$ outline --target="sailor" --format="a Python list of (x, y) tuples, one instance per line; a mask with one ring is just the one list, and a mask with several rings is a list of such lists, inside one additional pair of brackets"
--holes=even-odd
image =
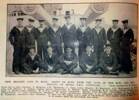
[(25, 19), (21, 18), (17, 18), (17, 25), (13, 27), (11, 31), (10, 32), (9, 36), (9, 40), (11, 44), (12, 45), (14, 50), (13, 54), (13, 58), (12, 69), (15, 74), (19, 74), (19, 71), (20, 73), (22, 69), (21, 66), (22, 59), (24, 58), (25, 54), (25, 29), (23, 25), (23, 20)]
[(95, 52), (96, 52), (98, 59), (99, 59), (101, 54), (104, 50), (105, 45), (107, 41), (106, 35), (106, 31), (105, 30), (101, 25), (102, 19), (96, 19), (96, 24), (95, 28), (92, 29), (93, 38), (95, 38), (93, 40)]
[(74, 24), (71, 23), (71, 17), (69, 13), (67, 13), (65, 17), (65, 20), (67, 22), (63, 25), (62, 30), (62, 37), (65, 48), (66, 46), (70, 46), (74, 47), (74, 42), (77, 41), (77, 37), (75, 36), (77, 36), (76, 32), (76, 28)]
[(24, 59), (23, 64), (22, 65), (24, 69), (23, 70), (24, 75), (25, 74), (29, 74), (38, 73), (41, 66), (41, 59), (39, 55), (37, 53), (34, 45), (30, 47), (29, 46), (29, 51), (25, 58)]
[(117, 60), (116, 56), (114, 52), (112, 52), (112, 49), (110, 44), (107, 44), (104, 50), (104, 51), (101, 55), (99, 66), (102, 70), (102, 73), (107, 74), (118, 74), (120, 67), (119, 65), (118, 67)]
[(67, 46), (69, 47), (64, 47), (66, 48), (66, 52), (60, 57), (60, 62), (59, 60), (62, 71), (61, 72), (62, 74), (73, 73), (73, 71), (77, 66), (77, 55), (76, 57), (75, 53), (72, 52), (73, 48), (74, 47)]
[(79, 56), (81, 56), (83, 52), (85, 52), (86, 47), (87, 45), (91, 45), (92, 42), (90, 41), (94, 41), (91, 39), (93, 39), (92, 34), (90, 27), (88, 27), (86, 22), (87, 18), (88, 17), (81, 17), (80, 20), (81, 25), (79, 27), (79, 29), (78, 27), (76, 34), (77, 32), (77, 38), (79, 42)]
[(59, 27), (59, 23), (58, 19), (59, 21), (58, 17), (54, 17), (52, 18), (52, 22), (53, 22), (51, 27), (49, 27), (47, 34), (48, 43), (47, 44), (52, 46), (53, 48), (53, 52), (54, 52), (58, 55), (60, 56), (62, 53), (62, 30), (60, 26)]
[(112, 20), (113, 24), (112, 27), (109, 28), (107, 32), (107, 38), (110, 43), (112, 47), (113, 52), (116, 54), (118, 63), (120, 64), (120, 45), (123, 33), (122, 29), (119, 27), (118, 26), (118, 21), (119, 20), (116, 19)]
[(57, 64), (58, 66), (58, 56), (53, 52), (53, 48), (50, 46), (49, 45), (47, 49), (47, 53), (48, 54), (44, 55), (44, 62), (40, 64), (42, 64), (42, 67), (40, 71), (42, 72), (53, 73), (57, 71), (58, 69)]
[(94, 53), (94, 48), (92, 48), (92, 45), (90, 46), (91, 45), (87, 45), (86, 48), (85, 52), (84, 52), (80, 58), (80, 66), (82, 69), (84, 74), (85, 73), (95, 73), (95, 72), (97, 65), (97, 57), (95, 51)]
[(28, 20), (28, 25), (26, 27), (26, 31), (25, 29), (26, 33), (25, 31), (26, 37), (26, 53), (27, 55), (29, 51), (29, 47), (33, 45), (35, 46), (37, 52), (37, 46), (36, 48), (37, 44), (37, 40), (39, 36), (39, 31), (34, 25), (35, 20), (30, 18)]
[(121, 54), (122, 58), (121, 59), (122, 69), (125, 73), (129, 74), (133, 69), (131, 58), (131, 54), (130, 56), (131, 51), (130, 51), (132, 43), (133, 43), (134, 39), (134, 35), (133, 30), (129, 27), (128, 22), (127, 18), (126, 20), (124, 20), (122, 21), (123, 25), (123, 33), (124, 31), (121, 44)]
[(37, 40), (37, 47), (38, 53), (40, 56), (42, 60), (44, 55), (45, 49), (47, 46), (46, 44), (47, 40), (47, 30), (48, 30), (45, 24), (45, 20), (39, 20), (39, 25), (38, 30), (39, 32)]

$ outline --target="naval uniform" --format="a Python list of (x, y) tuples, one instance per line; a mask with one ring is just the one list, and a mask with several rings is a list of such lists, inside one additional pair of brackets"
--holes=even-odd
[(119, 70), (119, 67), (117, 63), (117, 59), (114, 53), (112, 51), (109, 55), (105, 52), (104, 51), (101, 55), (99, 66), (102, 70), (103, 73), (105, 74), (109, 74), (111, 72), (115, 72)]
[(18, 73), (22, 71), (21, 64), (22, 60), (25, 56), (25, 29), (22, 25), (22, 27), (14, 26), (16, 27), (13, 27), (11, 31), (9, 36), (9, 40), (12, 45), (14, 49), (13, 55), (13, 59), (12, 68), (13, 72)]
[(47, 30), (49, 30), (45, 27), (40, 27), (38, 28), (39, 32), (37, 40), (37, 44), (38, 54), (40, 55), (41, 59), (45, 59), (43, 58), (44, 56), (44, 54), (46, 50), (48, 38), (47, 40)]
[(97, 57), (95, 53), (96, 52), (92, 52), (90, 53), (84, 52), (80, 58), (80, 66), (83, 71), (83, 73), (91, 73), (95, 72), (95, 70), (97, 66)]
[(105, 29), (103, 28), (94, 28), (92, 29), (93, 37), (94, 49), (98, 57), (98, 59), (99, 59), (102, 52), (104, 51), (104, 47), (107, 41)]
[(132, 42), (134, 41), (134, 34), (132, 29), (130, 28), (128, 29), (127, 29), (123, 31), (124, 33), (122, 38), (121, 47), (121, 54), (122, 58), (121, 59), (122, 69), (124, 72), (129, 73), (133, 70), (132, 65), (131, 57), (130, 53), (132, 53), (130, 51)]
[(53, 52), (58, 55), (60, 56), (62, 53), (62, 44), (61, 46), (62, 42), (62, 32), (61, 27), (53, 28), (55, 27), (51, 27), (48, 29), (47, 36), (48, 42), (49, 40), (52, 46), (54, 51)]
[(107, 32), (107, 38), (109, 41), (111, 45), (113, 52), (116, 54), (118, 63), (120, 64), (120, 57), (121, 59), (120, 54), (120, 50), (121, 52), (120, 45), (123, 33), (123, 32), (121, 28), (112, 29), (114, 28), (109, 28)]
[(25, 29), (25, 31), (26, 39), (25, 37), (26, 43), (26, 56), (28, 54), (30, 46), (34, 46), (35, 48), (35, 40), (36, 42), (39, 36), (39, 30), (33, 26), (32, 27), (28, 27), (28, 25)]
[(79, 42), (79, 56), (81, 56), (84, 51), (85, 53), (85, 49), (87, 45), (92, 45), (93, 38), (92, 33), (90, 28), (86, 26), (84, 27), (83, 28), (82, 26), (78, 28), (77, 31), (77, 38)]
[[(75, 25), (72, 24), (68, 25), (65, 24), (62, 28), (62, 39), (65, 47), (68, 46), (72, 46), (74, 49), (74, 42), (78, 40), (77, 39), (76, 29)], [(64, 49), (65, 49), (65, 48), (64, 47)]]
[(38, 67), (39, 70), (41, 67), (41, 59), (39, 55), (31, 55), (29, 52), (24, 59), (23, 63), (22, 67), (23, 65), (23, 73), (28, 74), (32, 74), (34, 69), (35, 71)]

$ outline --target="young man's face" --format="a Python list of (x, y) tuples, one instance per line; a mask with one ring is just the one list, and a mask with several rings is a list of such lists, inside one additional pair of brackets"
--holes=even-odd
[(86, 20), (80, 20), (81, 24), (82, 25), (86, 25)]
[(118, 27), (118, 22), (113, 22), (113, 26), (114, 28)]
[(57, 26), (58, 24), (58, 20), (54, 20), (52, 21), (54, 26)]
[(39, 22), (40, 26), (43, 27), (44, 26), (44, 22)]
[(71, 23), (71, 18), (69, 17), (67, 18), (65, 18), (66, 23), (69, 24)]
[(18, 20), (17, 23), (20, 27), (21, 26), (23, 25), (23, 20)]
[(35, 54), (35, 48), (32, 48), (28, 51), (32, 54)]
[(111, 52), (111, 47), (106, 47), (105, 50), (107, 54), (110, 54)]
[(51, 48), (50, 46), (47, 50), (48, 54), (52, 54), (53, 52), (52, 46)]
[(67, 54), (71, 54), (72, 50), (71, 48), (67, 48), (66, 50)]
[(92, 50), (91, 46), (87, 46), (86, 48), (86, 52), (91, 52)]
[(28, 24), (29, 26), (33, 26), (34, 22), (30, 22), (29, 20)]
[(123, 23), (123, 27), (126, 28), (128, 27), (128, 23)]

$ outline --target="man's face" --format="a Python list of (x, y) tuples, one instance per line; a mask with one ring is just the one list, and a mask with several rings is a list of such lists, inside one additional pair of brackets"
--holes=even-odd
[(53, 25), (56, 26), (58, 25), (58, 20), (53, 20)]
[(50, 46), (47, 50), (48, 54), (52, 54), (53, 52), (52, 46), (51, 48)]
[(35, 48), (32, 48), (28, 51), (32, 54), (35, 54)]
[(66, 23), (69, 24), (71, 23), (71, 18), (69, 17), (65, 19)]
[(106, 47), (105, 50), (107, 54), (110, 54), (111, 52), (111, 47)]
[(118, 27), (118, 22), (113, 22), (113, 26), (114, 28)]
[(126, 28), (128, 27), (128, 23), (123, 23), (123, 27)]
[(96, 26), (100, 26), (101, 25), (101, 21), (96, 21)]
[(39, 22), (40, 26), (43, 27), (44, 26), (44, 22)]
[(81, 25), (85, 25), (86, 24), (86, 20), (80, 20), (81, 24)]
[(28, 24), (29, 26), (33, 26), (34, 22), (30, 22), (29, 20)]
[(72, 50), (71, 48), (67, 48), (66, 52), (68, 53), (66, 54), (71, 54)]
[(17, 23), (20, 27), (21, 26), (23, 25), (23, 20), (18, 20)]
[(92, 48), (89, 46), (86, 47), (86, 52), (91, 52)]

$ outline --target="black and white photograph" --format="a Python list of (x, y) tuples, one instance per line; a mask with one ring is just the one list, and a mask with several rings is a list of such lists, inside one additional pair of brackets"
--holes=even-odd
[(31, 77), (55, 77), (90, 78), (128, 78), (137, 76), (137, 46), (138, 16), (138, 9), (136, 4), (128, 3), (100, 3), (51, 3), (29, 4), (7, 4), (7, 22), (6, 59), (6, 76), (11, 77)]

